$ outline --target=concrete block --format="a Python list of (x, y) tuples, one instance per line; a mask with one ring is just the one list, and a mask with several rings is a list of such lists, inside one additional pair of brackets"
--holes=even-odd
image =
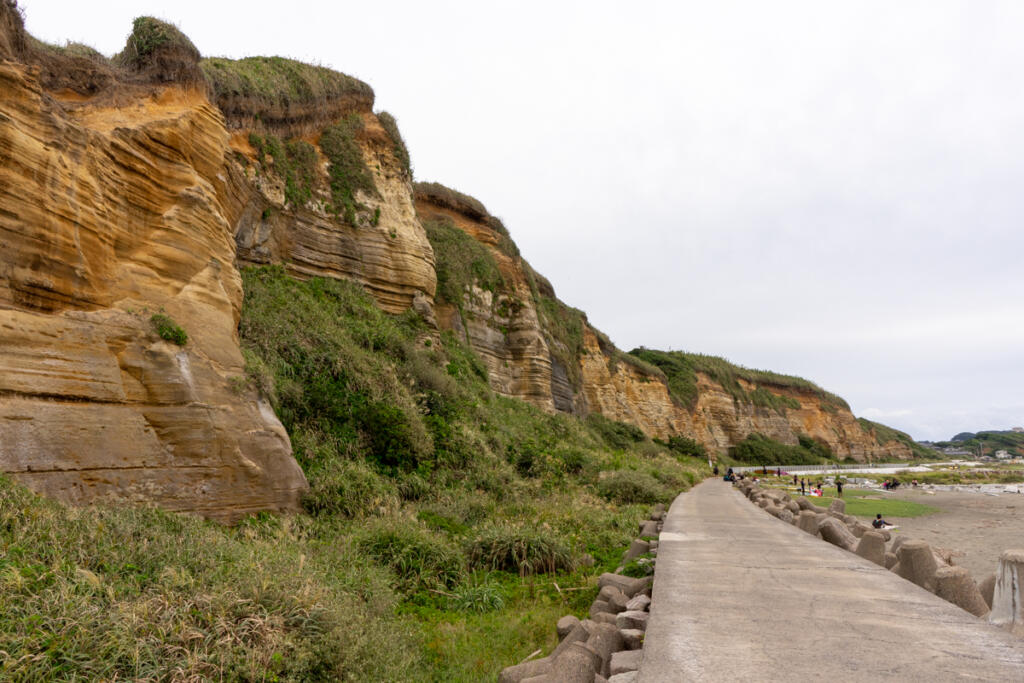
[(616, 618), (616, 625), (620, 630), (635, 629), (646, 631), (646, 627), (649, 616), (648, 612), (642, 611), (626, 611), (618, 614)]
[(837, 512), (845, 515), (845, 501), (839, 498), (835, 498), (830, 504), (829, 509), (830, 512)]
[(880, 566), (885, 567), (885, 542), (881, 535), (873, 531), (868, 531), (862, 534), (855, 550), (856, 554), (869, 560)]
[(965, 567), (940, 567), (935, 573), (935, 591), (936, 595), (958, 606), (976, 616), (981, 617), (989, 612), (989, 608), (975, 582)]
[(559, 619), (556, 625), (556, 630), (560, 641), (571, 632), (575, 628), (581, 624), (578, 618), (572, 615), (566, 615)]
[(638, 650), (643, 647), (644, 635), (644, 631), (637, 629), (620, 629), (620, 635), (622, 636), (625, 647), (630, 650)]
[(996, 580), (996, 573), (991, 573), (982, 580), (979, 584), (979, 591), (991, 610)]
[(647, 589), (652, 583), (652, 577), (638, 578), (629, 577), (618, 574), (604, 573), (598, 578), (598, 586), (602, 588), (607, 585), (615, 586), (630, 598)]
[(611, 658), (610, 675), (615, 675), (632, 671), (637, 671), (640, 667), (643, 655), (643, 650), (627, 650), (614, 653)]
[(930, 546), (927, 542), (919, 540), (909, 540), (901, 544), (897, 555), (898, 563), (892, 570), (900, 576), (932, 592), (935, 590), (935, 574), (938, 568), (935, 558)]
[(821, 534), (822, 538), (836, 546), (852, 552), (856, 549), (857, 540), (849, 530), (837, 519), (830, 517), (826, 517), (819, 522), (818, 531)]

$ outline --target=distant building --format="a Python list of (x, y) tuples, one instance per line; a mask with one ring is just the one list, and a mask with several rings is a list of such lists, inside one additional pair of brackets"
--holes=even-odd
[(1010, 453), (1006, 449), (1002, 449), (996, 451), (994, 455), (996, 459), (1008, 459), (1012, 457)]
[(1013, 427), (1012, 430), (1014, 432), (1019, 432), (1017, 433), (1024, 432), (1024, 427)]

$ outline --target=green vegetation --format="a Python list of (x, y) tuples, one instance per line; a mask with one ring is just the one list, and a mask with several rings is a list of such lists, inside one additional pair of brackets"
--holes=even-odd
[(133, 29), (122, 52), (115, 56), (113, 62), (137, 70), (142, 68), (149, 62), (149, 58), (160, 50), (171, 50), (184, 53), (195, 60), (200, 59), (200, 53), (191, 40), (172, 24), (152, 17), (142, 16), (136, 18), (133, 23)]
[[(855, 492), (845, 489), (843, 499), (845, 503), (846, 513), (871, 520), (879, 513), (885, 518), (916, 517), (939, 512), (938, 508), (918, 503), (888, 498), (882, 498), (877, 494)], [(812, 503), (818, 506), (827, 508), (835, 498), (834, 496), (808, 497)]]
[(586, 318), (582, 311), (568, 306), (556, 298), (537, 292), (535, 301), (542, 328), (548, 338), (549, 346), (551, 353), (565, 369), (572, 387), (578, 391), (582, 383), (582, 377), (579, 360), (583, 353)]
[(417, 182), (413, 185), (415, 193), (437, 205), (463, 214), (488, 226), (500, 236), (500, 240), (497, 246), (502, 252), (515, 259), (520, 257), (518, 248), (512, 240), (509, 232), (500, 219), (491, 215), (480, 201), (473, 197), (438, 183)]
[(456, 226), (448, 219), (424, 221), (423, 225), (434, 252), (437, 277), (436, 300), (453, 305), (461, 310), (468, 287), (473, 284), (486, 291), (497, 293), (505, 284), (496, 262), (488, 249)]
[(795, 446), (781, 443), (755, 432), (730, 449), (729, 456), (736, 462), (759, 465), (808, 465), (819, 464), (833, 460), (833, 455), (829, 447), (804, 435), (798, 437), (799, 444)]
[[(994, 455), (997, 450), (1007, 450), (1011, 455), (1024, 457), (1024, 432), (1004, 431), (983, 431), (976, 433), (960, 433), (947, 442), (938, 442), (933, 445), (938, 448), (957, 447), (981, 455)], [(941, 454), (935, 454), (931, 457), (942, 457)]]
[(667, 502), (671, 495), (654, 477), (643, 472), (631, 471), (619, 471), (610, 474), (599, 482), (598, 489), (601, 496), (610, 501), (622, 504)]
[(261, 136), (255, 133), (250, 133), (249, 142), (256, 150), (261, 167), (268, 168), (268, 155), (272, 160), (273, 170), (281, 177), (285, 184), (285, 200), (294, 207), (302, 207), (311, 199), (317, 175), (317, 150), (310, 144), (302, 140), (291, 140), (284, 142), (272, 135)]
[(357, 202), (356, 192), (360, 190), (372, 195), (377, 195), (377, 190), (371, 173), (366, 164), (356, 138), (363, 128), (363, 120), (356, 114), (351, 114), (323, 131), (320, 141), (321, 149), (329, 161), (328, 172), (333, 203), (333, 210), (336, 215), (342, 215), (349, 224), (356, 225), (356, 211), (365, 208)]
[(106, 64), (110, 61), (104, 55), (94, 48), (86, 44), (75, 42), (68, 42), (62, 46), (44, 42), (29, 35), (27, 38), (28, 42), (32, 48), (38, 51), (55, 55), (69, 57), (77, 57), (89, 59)]
[(188, 338), (187, 332), (171, 318), (165, 314), (159, 313), (151, 316), (150, 321), (159, 336), (163, 339), (171, 342), (180, 346), (184, 346), (187, 342)]
[(482, 361), (450, 334), (427, 346), (429, 330), (413, 313), (387, 316), (357, 284), (331, 280), (295, 281), (275, 267), (243, 270), (245, 295), (240, 330), (249, 386), (265, 393), (290, 433), (295, 453), (311, 484), (303, 515), (257, 515), (232, 528), (150, 509), (60, 506), (0, 479), (0, 678), (19, 680), (100, 679), (491, 681), (500, 669), (556, 642), (552, 624), (566, 612), (584, 616), (597, 591), (596, 576), (616, 566), (649, 505), (607, 501), (617, 496), (605, 481), (641, 482), (642, 491), (632, 499), (665, 500), (707, 474), (704, 464), (680, 462), (668, 449), (621, 429), (608, 430), (492, 393)]
[(370, 86), (354, 78), (325, 67), (308, 64), (280, 57), (251, 57), (237, 60), (222, 58), (207, 58), (200, 61), (200, 67), (219, 101), (241, 98), (262, 101), (272, 106), (307, 105), (321, 105), (330, 101), (346, 97), (356, 97), (372, 100), (373, 92)]
[[(850, 409), (847, 403), (841, 398), (822, 389), (808, 380), (769, 371), (748, 369), (731, 363), (720, 357), (676, 351), (659, 351), (640, 347), (628, 353), (660, 369), (667, 377), (670, 394), (681, 405), (692, 408), (696, 405), (698, 395), (697, 384), (697, 373), (702, 373), (723, 387), (736, 401), (777, 410), (798, 409), (801, 403), (794, 398), (775, 393), (770, 389), (793, 390), (809, 393), (819, 400), (823, 408), (832, 412), (836, 409)], [(745, 389), (741, 382), (757, 385), (753, 390)]]
[(933, 460), (941, 458), (941, 454), (914, 441), (908, 434), (879, 423), (863, 418), (856, 419), (864, 431), (873, 434), (878, 443), (883, 445), (891, 441), (898, 441), (909, 447), (916, 458), (927, 460)]
[(393, 115), (387, 112), (380, 112), (377, 116), (382, 126), (388, 134), (394, 144), (393, 153), (400, 163), (408, 176), (412, 178), (412, 168), (410, 156), (406, 145), (400, 133), (396, 120)]
[(694, 457), (706, 460), (709, 456), (707, 449), (703, 444), (691, 438), (679, 436), (671, 436), (668, 440), (667, 444), (668, 448), (682, 456)]

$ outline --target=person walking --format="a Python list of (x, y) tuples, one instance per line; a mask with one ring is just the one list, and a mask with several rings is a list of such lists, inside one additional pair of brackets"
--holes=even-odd
[(806, 495), (806, 482), (804, 479), (800, 479), (800, 484), (799, 482), (800, 487), (801, 495)]
[(836, 481), (837, 493), (839, 498), (843, 498), (843, 483), (841, 479), (837, 478)]

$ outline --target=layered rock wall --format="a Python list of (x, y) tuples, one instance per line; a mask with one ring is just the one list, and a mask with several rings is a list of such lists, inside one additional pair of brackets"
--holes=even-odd
[[(229, 216), (224, 166), (229, 141), (221, 116), (202, 93), (176, 87), (131, 89), (132, 106), (84, 105), (79, 97), (63, 102), (41, 88), (35, 69), (9, 61), (0, 63), (0, 239), (5, 248), (0, 256), (0, 468), (37, 490), (75, 503), (104, 498), (143, 501), (229, 520), (256, 509), (296, 509), (307, 482), (291, 455), (289, 437), (271, 410), (246, 385), (236, 331), (242, 295)], [(156, 312), (167, 315), (188, 332), (188, 343), (181, 347), (159, 338), (150, 319)]]

